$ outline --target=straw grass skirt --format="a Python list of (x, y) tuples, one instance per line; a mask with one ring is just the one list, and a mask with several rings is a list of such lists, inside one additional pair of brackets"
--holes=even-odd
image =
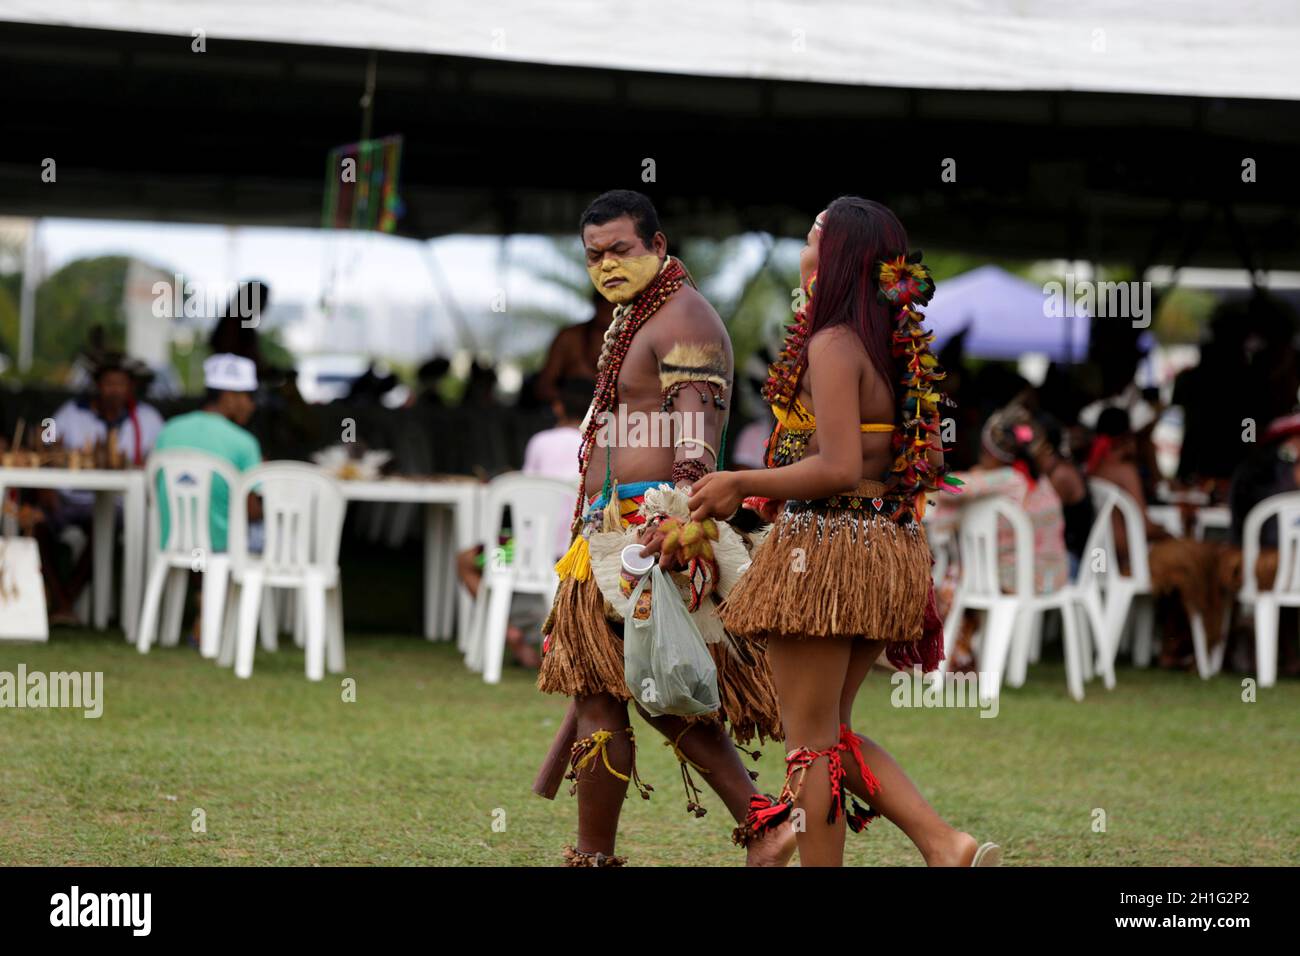
[(884, 484), (864, 480), (852, 493), (809, 502), (788, 502), (753, 557), (751, 565), (719, 609), (727, 632), (739, 638), (761, 640), (772, 634), (805, 638), (863, 638), (893, 642), (916, 642), (922, 637), (932, 558), (923, 528), (912, 519), (901, 525), (891, 517), (900, 503), (886, 497)]

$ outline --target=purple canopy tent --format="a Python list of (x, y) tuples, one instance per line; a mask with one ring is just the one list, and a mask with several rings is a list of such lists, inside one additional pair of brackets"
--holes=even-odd
[(1057, 362), (1081, 362), (1087, 357), (1090, 319), (1085, 310), (1077, 309), (1074, 314), (1061, 315), (1063, 308), (1049, 309), (1050, 297), (1042, 287), (1012, 274), (995, 265), (987, 265), (937, 283), (934, 298), (924, 312), (927, 326), (935, 332), (935, 351), (964, 329), (968, 329), (964, 351), (971, 358), (1016, 360), (1028, 353), (1040, 353)]

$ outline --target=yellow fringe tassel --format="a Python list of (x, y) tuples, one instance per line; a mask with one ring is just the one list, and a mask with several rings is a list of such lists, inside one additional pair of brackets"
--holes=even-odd
[(591, 567), (589, 546), (586, 538), (580, 534), (575, 537), (568, 550), (555, 566), (555, 571), (563, 581), (567, 576), (579, 581), (587, 581), (591, 575)]

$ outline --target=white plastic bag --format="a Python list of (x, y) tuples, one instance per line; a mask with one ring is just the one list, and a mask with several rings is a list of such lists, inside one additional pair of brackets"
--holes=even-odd
[[(625, 680), (634, 699), (651, 715), (690, 716), (717, 711), (720, 705), (715, 664), (696, 625), (673, 583), (657, 565), (637, 585), (628, 602), (624, 632)], [(638, 619), (634, 612), (641, 594), (648, 587), (651, 592), (651, 608), (648, 618)]]

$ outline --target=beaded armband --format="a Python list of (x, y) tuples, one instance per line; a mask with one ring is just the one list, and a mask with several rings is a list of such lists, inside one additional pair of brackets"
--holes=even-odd
[(691, 485), (711, 470), (702, 458), (689, 458), (675, 461), (671, 473), (673, 484), (684, 484)]
[(689, 387), (696, 392), (702, 404), (712, 404), (721, 411), (726, 409), (725, 395), (728, 385), (729, 364), (722, 346), (715, 343), (676, 343), (660, 362), (659, 369), (662, 394), (662, 410), (669, 412), (682, 389)]

